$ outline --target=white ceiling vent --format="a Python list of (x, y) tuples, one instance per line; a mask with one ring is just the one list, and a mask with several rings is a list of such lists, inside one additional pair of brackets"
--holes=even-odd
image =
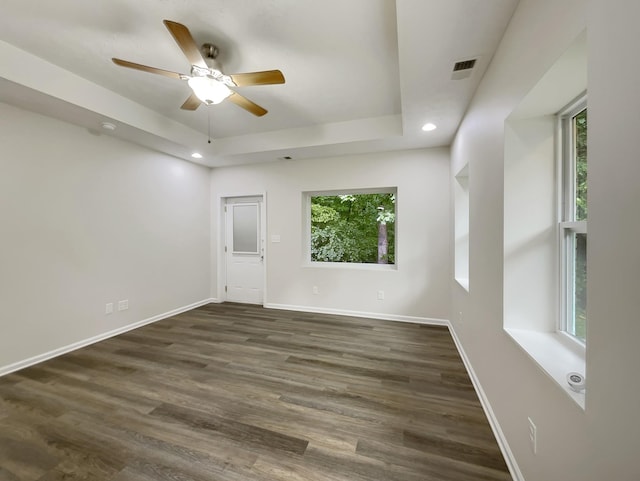
[(477, 61), (477, 58), (473, 58), (459, 61), (454, 64), (452, 76), (451, 78), (454, 80), (458, 80), (468, 78), (471, 76), (474, 67)]

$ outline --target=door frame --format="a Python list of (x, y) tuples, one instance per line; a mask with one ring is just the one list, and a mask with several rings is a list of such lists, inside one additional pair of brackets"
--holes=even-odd
[(268, 262), (267, 235), (267, 226), (266, 222), (267, 218), (267, 194), (265, 190), (264, 192), (238, 193), (228, 193), (217, 195), (216, 212), (217, 222), (212, 223), (212, 228), (216, 228), (217, 223), (218, 235), (213, 237), (217, 240), (217, 245), (214, 251), (216, 254), (214, 261), (216, 264), (216, 280), (215, 299), (219, 302), (225, 302), (227, 299), (227, 294), (225, 290), (226, 278), (226, 257), (225, 253), (226, 233), (226, 220), (225, 207), (228, 199), (239, 198), (262, 197), (260, 213), (260, 231), (264, 258), (263, 261), (263, 307), (267, 302), (267, 268)]

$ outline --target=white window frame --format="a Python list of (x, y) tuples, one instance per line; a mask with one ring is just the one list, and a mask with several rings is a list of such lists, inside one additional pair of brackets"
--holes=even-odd
[(575, 139), (573, 124), (573, 118), (587, 108), (587, 97), (586, 91), (559, 112), (558, 116), (559, 134), (558, 177), (559, 181), (558, 194), (558, 234), (560, 277), (560, 295), (558, 325), (558, 331), (572, 340), (584, 346), (586, 342), (572, 333), (571, 324), (575, 318), (575, 307), (574, 276), (575, 270), (574, 261), (575, 245), (574, 234), (587, 234), (587, 220), (576, 220), (575, 203), (575, 182), (576, 172)]
[[(319, 190), (303, 192), (303, 221), (304, 231), (302, 236), (303, 242), (303, 266), (308, 267), (377, 270), (397, 270), (398, 260), (398, 187), (381, 187), (379, 188), (364, 188), (329, 190)], [(311, 198), (318, 196), (360, 195), (363, 194), (394, 194), (396, 197), (395, 203), (394, 240), (394, 264), (389, 264), (343, 262), (313, 261), (311, 258)]]

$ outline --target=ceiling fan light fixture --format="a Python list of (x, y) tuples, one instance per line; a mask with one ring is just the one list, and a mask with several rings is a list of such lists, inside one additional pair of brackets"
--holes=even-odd
[(188, 81), (189, 86), (197, 97), (203, 102), (208, 105), (221, 103), (224, 100), (231, 95), (232, 91), (223, 83), (217, 80), (207, 77), (191, 77)]

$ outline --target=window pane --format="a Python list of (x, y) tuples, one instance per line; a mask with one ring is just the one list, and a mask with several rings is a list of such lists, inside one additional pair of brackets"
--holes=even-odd
[(569, 333), (584, 341), (586, 337), (587, 301), (587, 234), (572, 234), (574, 251), (572, 283), (573, 296), (573, 300), (567, 329)]
[(563, 173), (562, 189), (564, 208), (562, 221), (575, 223), (566, 230), (562, 240), (563, 244), (561, 248), (565, 290), (563, 299), (564, 315), (560, 323), (563, 330), (585, 342), (586, 334), (587, 310), (587, 237), (586, 233), (587, 221), (587, 146), (588, 142), (586, 97), (570, 108), (562, 115)]
[(311, 230), (310, 234), (311, 244), (311, 261), (324, 262), (395, 264), (395, 193), (375, 193), (373, 194), (353, 194), (318, 196), (311, 196)]
[(233, 206), (233, 252), (258, 253), (258, 206), (255, 204), (237, 204)]
[(587, 220), (587, 110), (585, 109), (574, 117), (575, 143), (575, 220)]

